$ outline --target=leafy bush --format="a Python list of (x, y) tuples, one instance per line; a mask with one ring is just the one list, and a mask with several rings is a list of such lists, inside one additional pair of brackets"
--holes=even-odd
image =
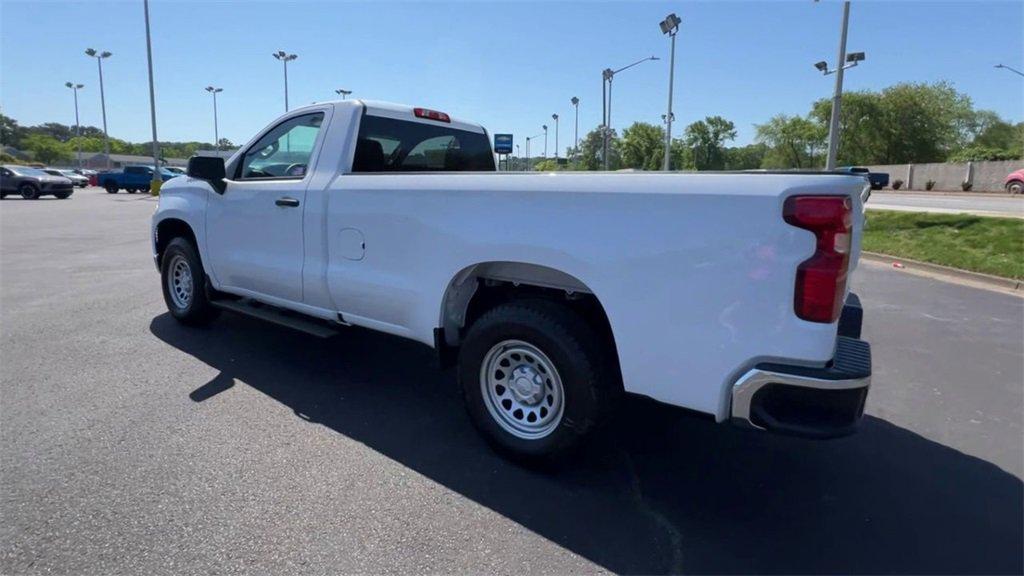
[(929, 191), (933, 189), (936, 183), (936, 181), (932, 180), (928, 180), (925, 185), (925, 189)]
[(900, 179), (897, 179), (892, 182), (892, 189), (894, 190), (898, 190), (903, 186), (904, 182)]
[(963, 191), (970, 191), (973, 187), (972, 183), (968, 182), (961, 182), (961, 187)]

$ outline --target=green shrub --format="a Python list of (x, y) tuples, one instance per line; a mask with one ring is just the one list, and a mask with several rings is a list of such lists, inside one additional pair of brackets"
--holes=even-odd
[(932, 180), (928, 180), (925, 185), (925, 189), (929, 191), (933, 189), (936, 183), (936, 181)]
[(898, 190), (902, 187), (904, 182), (900, 179), (897, 179), (892, 182), (892, 189), (894, 190)]

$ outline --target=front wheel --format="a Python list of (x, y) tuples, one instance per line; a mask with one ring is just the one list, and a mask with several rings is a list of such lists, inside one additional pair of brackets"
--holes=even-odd
[(109, 181), (104, 184), (105, 191), (109, 194), (114, 194), (118, 193), (119, 189), (118, 185), (111, 181)]
[(511, 456), (533, 460), (549, 458), (573, 448), (600, 422), (620, 396), (621, 384), (600, 338), (586, 322), (566, 306), (553, 302), (538, 300), (499, 305), (482, 316), (473, 324), (460, 350), (458, 372), (468, 411), (474, 423), (492, 445)]
[(169, 311), (179, 322), (192, 325), (201, 325), (207, 323), (215, 317), (217, 310), (210, 305), (205, 285), (205, 274), (195, 247), (188, 241), (180, 237), (172, 240), (164, 251), (161, 261), (161, 272), (164, 300)]
[(39, 191), (34, 185), (26, 183), (19, 187), (19, 192), (23, 199), (29, 200), (33, 200), (38, 199), (39, 195)]
[(1017, 180), (1007, 183), (1006, 188), (1007, 193), (1012, 194), (1021, 194), (1024, 190), (1024, 182)]

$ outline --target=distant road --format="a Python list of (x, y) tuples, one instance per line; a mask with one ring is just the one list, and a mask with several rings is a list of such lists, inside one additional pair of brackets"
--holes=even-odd
[(968, 213), (977, 215), (1013, 217), (1024, 218), (1024, 197), (1016, 197), (982, 194), (942, 194), (873, 192), (867, 204), (868, 209), (879, 209), (905, 211), (943, 213)]

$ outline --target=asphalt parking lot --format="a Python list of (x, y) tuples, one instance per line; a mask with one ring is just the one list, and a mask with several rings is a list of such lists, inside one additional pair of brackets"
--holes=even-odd
[(770, 436), (724, 426), (635, 397), (583, 453), (560, 468), (531, 471), (495, 456), (473, 430), (461, 406), (452, 372), (435, 369), (431, 351), (414, 343), (357, 329), (326, 341), (229, 314), (204, 329), (183, 328), (166, 315), (148, 245), (148, 225), (156, 199), (85, 189), (66, 201), (6, 199), (0, 205), (0, 574), (70, 573), (555, 573), (1020, 573), (1024, 568), (1024, 389), (1024, 298), (930, 280), (865, 263), (854, 283), (866, 306), (865, 336), (873, 345), (876, 373), (865, 420), (859, 434), (827, 443)]

